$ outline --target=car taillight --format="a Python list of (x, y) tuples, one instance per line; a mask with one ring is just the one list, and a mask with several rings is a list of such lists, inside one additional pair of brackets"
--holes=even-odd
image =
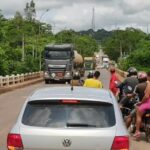
[(60, 102), (67, 104), (76, 104), (80, 102), (79, 100), (63, 100)]
[(8, 134), (7, 141), (7, 146), (8, 150), (23, 150), (23, 146), (22, 141), (20, 134)]
[(129, 137), (125, 136), (116, 136), (114, 139), (111, 150), (129, 150)]

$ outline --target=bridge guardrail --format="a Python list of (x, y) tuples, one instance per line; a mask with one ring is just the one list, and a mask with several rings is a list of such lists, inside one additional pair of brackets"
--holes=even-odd
[(0, 76), (0, 87), (3, 87), (17, 84), (27, 81), (39, 78), (42, 78), (43, 76), (43, 71), (38, 71), (40, 72), (34, 72), (22, 74), (13, 75), (9, 76), (8, 75), (4, 76)]
[(121, 70), (117, 68), (116, 69), (116, 73), (120, 76), (118, 76), (120, 81), (122, 81), (126, 78), (128, 73)]
[(119, 69), (116, 69), (116, 71), (121, 77), (126, 78), (127, 76), (127, 72), (125, 72)]

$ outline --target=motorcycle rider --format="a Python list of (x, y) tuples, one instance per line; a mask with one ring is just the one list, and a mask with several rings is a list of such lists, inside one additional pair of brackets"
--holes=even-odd
[(71, 85), (74, 86), (82, 86), (82, 84), (80, 78), (81, 78), (79, 73), (77, 72), (75, 72), (73, 76), (73, 79), (71, 81)]
[[(144, 114), (146, 110), (150, 110), (150, 91), (146, 91), (149, 90), (150, 84), (149, 80), (147, 83), (146, 89), (144, 93), (145, 94), (141, 102), (137, 105), (136, 110), (136, 131), (134, 135), (132, 136), (136, 139), (140, 138), (140, 134), (141, 136), (140, 132), (140, 128), (143, 114)], [(148, 81), (149, 79), (149, 75), (150, 75), (148, 72), (147, 76), (148, 74)]]
[[(131, 96), (139, 95), (138, 96), (140, 102), (143, 98), (145, 93), (144, 94), (147, 84), (147, 76), (146, 72), (139, 72), (137, 76), (139, 81), (139, 85), (138, 83), (137, 86), (136, 86), (134, 91), (132, 95)], [(127, 129), (129, 127), (132, 121), (132, 118), (136, 116), (136, 111), (134, 108), (129, 115), (130, 116), (127, 116), (125, 121), (126, 123)]]
[(94, 72), (93, 71), (89, 71), (88, 76), (87, 74), (87, 78), (93, 78), (94, 74)]
[(143, 97), (142, 101), (144, 101), (149, 98), (150, 94), (150, 71), (148, 72), (147, 73), (147, 84), (144, 97)]
[(119, 101), (120, 107), (122, 107), (127, 106), (130, 99), (130, 97), (128, 97), (128, 94), (132, 94), (136, 86), (139, 82), (137, 78), (137, 69), (133, 67), (130, 67), (127, 71), (128, 73), (127, 78), (117, 87), (122, 90), (123, 90), (123, 94), (124, 94), (123, 98), (120, 100)]

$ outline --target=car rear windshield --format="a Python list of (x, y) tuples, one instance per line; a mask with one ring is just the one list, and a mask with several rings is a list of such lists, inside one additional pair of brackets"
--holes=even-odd
[(98, 128), (104, 128), (114, 126), (116, 122), (115, 120), (114, 109), (113, 105), (109, 103), (96, 102), (82, 101), (84, 102), (78, 101), (78, 103), (63, 103), (59, 101), (35, 101), (33, 102), (29, 102), (26, 107), (25, 110), (24, 115), (23, 113), (22, 123), (29, 126), (46, 127), (56, 128), (69, 127), (89, 127)]

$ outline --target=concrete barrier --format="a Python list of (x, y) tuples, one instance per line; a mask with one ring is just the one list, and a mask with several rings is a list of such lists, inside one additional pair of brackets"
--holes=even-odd
[(34, 84), (38, 82), (42, 82), (43, 80), (43, 72), (41, 71), (37, 72), (23, 74), (20, 74), (8, 76), (8, 75), (4, 77), (5, 76), (0, 76), (0, 94), (3, 93), (8, 92), (6, 91), (11, 91), (18, 88), (24, 87), (29, 85)]
[(39, 78), (42, 78), (43, 76), (43, 72), (41, 71), (37, 72), (34, 72), (30, 73), (20, 74), (8, 76), (9, 75), (4, 76), (0, 76), (0, 87), (4, 87), (12, 85), (21, 83), (27, 81)]
[(117, 68), (116, 70), (116, 74), (117, 72), (121, 77), (126, 78), (127, 76), (127, 72), (125, 72)]
[(116, 71), (116, 72), (118, 75), (120, 81), (123, 81), (127, 76), (127, 72), (125, 72), (117, 68)]

